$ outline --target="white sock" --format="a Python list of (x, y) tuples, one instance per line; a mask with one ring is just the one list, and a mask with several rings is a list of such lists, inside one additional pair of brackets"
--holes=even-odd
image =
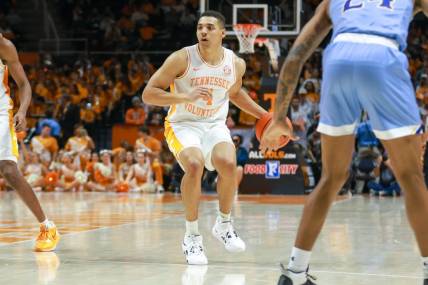
[(194, 220), (196, 221), (190, 221), (192, 222), (186, 221), (186, 231), (185, 235), (200, 235), (198, 228), (198, 220)]
[(422, 257), (423, 266), (425, 277), (423, 278), (428, 278), (428, 257)]
[(231, 219), (231, 213), (226, 214), (221, 212), (220, 210), (218, 216), (219, 217), (221, 222), (229, 222)]
[(305, 272), (307, 269), (309, 265), (309, 261), (311, 256), (311, 251), (308, 251), (300, 249), (293, 247), (289, 263), (287, 268), (295, 272)]
[(54, 226), (53, 222), (49, 221), (47, 217), (43, 222), (39, 223), (41, 224), (48, 228), (52, 227)]

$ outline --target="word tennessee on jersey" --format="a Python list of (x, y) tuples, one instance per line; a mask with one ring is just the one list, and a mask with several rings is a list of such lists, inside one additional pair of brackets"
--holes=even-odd
[(205, 62), (199, 52), (198, 45), (194, 45), (185, 48), (188, 58), (188, 66), (184, 74), (174, 80), (174, 84), (172, 87), (172, 92), (179, 93), (189, 93), (196, 88), (201, 87), (207, 88), (211, 91), (212, 99), (208, 100), (199, 99), (195, 102), (172, 105), (170, 109), (166, 120), (171, 123), (182, 122), (216, 122), (225, 121), (227, 117), (229, 105), (229, 99), (228, 90), (232, 87), (236, 80), (235, 61), (236, 56), (233, 51), (223, 48), (223, 60), (217, 65), (213, 66)]

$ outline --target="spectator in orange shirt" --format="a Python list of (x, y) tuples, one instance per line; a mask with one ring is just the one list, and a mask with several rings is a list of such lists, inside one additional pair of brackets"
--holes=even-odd
[(56, 156), (58, 152), (58, 145), (57, 141), (51, 134), (51, 127), (48, 125), (43, 125), (40, 136), (34, 136), (31, 142), (32, 151), (39, 155), (42, 162), (45, 166), (49, 166), (50, 162), (55, 160)]
[(160, 160), (160, 154), (162, 146), (160, 141), (150, 135), (150, 131), (148, 127), (144, 126), (139, 129), (138, 138), (135, 143), (135, 150), (143, 149), (150, 150), (149, 156), (152, 162), (152, 169), (155, 175), (155, 180), (158, 193), (164, 191), (163, 184), (163, 168), (162, 164)]
[(125, 117), (125, 121), (127, 124), (138, 125), (143, 125), (145, 121), (146, 117), (146, 115), (144, 109), (140, 100), (141, 99), (136, 96), (132, 99), (132, 103), (133, 107), (127, 110), (126, 113)]
[(69, 138), (65, 146), (65, 150), (73, 153), (73, 155), (77, 154), (81, 154), (86, 150), (92, 150), (96, 147), (92, 139), (88, 135), (86, 131), (82, 126), (78, 126), (75, 130), (75, 135)]
[(147, 126), (143, 126), (139, 128), (138, 134), (138, 138), (135, 143), (135, 150), (141, 149), (142, 148), (149, 149), (152, 153), (154, 156), (159, 157), (161, 149), (161, 142), (157, 139), (150, 135), (150, 130)]

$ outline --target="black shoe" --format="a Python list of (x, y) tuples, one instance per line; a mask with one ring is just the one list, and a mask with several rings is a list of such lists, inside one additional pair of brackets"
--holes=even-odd
[[(425, 279), (424, 281), (424, 285), (428, 285), (428, 279)], [(283, 283), (286, 284), (288, 283)]]
[[(293, 282), (291, 278), (287, 276), (287, 272), (292, 272), (291, 270), (287, 269), (286, 270), (282, 264), (281, 265), (281, 270), (283, 273), (280, 277), (277, 285), (316, 285), (316, 283), (312, 282), (316, 280), (316, 278), (308, 274), (308, 269), (306, 272), (306, 282), (302, 284), (293, 284)], [(428, 285), (428, 283), (426, 284), (423, 285)], [(292, 273), (296, 273), (298, 272), (294, 272)]]

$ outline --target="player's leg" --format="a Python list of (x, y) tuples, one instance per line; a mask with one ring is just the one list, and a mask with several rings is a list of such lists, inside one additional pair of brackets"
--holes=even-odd
[(278, 283), (282, 285), (311, 284), (306, 274), (310, 259), (312, 249), (326, 219), (329, 210), (337, 194), (345, 183), (348, 176), (354, 149), (354, 132), (362, 110), (355, 92), (356, 83), (353, 78), (353, 65), (344, 61), (335, 61), (335, 57), (348, 49), (334, 43), (325, 51), (323, 59), (323, 77), (320, 108), (320, 122), (317, 130), (321, 133), (322, 163), (322, 171), (320, 180), (314, 190), (309, 196), (305, 204), (295, 243), (288, 266), (284, 271)]
[(179, 160), (182, 167), (184, 171), (184, 175), (182, 179), (181, 186), (181, 193), (183, 201), (185, 208), (185, 213), (186, 221), (192, 222), (198, 220), (198, 212), (199, 202), (201, 194), (201, 180), (204, 169), (204, 158), (201, 149), (196, 147), (190, 147), (183, 150), (179, 155)]
[[(308, 197), (304, 207), (303, 213), (298, 230), (295, 243), (287, 269), (285, 273), (287, 277), (281, 277), (279, 284), (306, 284), (307, 277), (305, 273), (308, 268), (312, 249), (315, 243), (325, 221), (330, 208), (339, 192), (347, 179), (354, 149), (354, 135), (340, 136), (330, 136), (322, 134), (321, 138), (322, 154), (322, 172), (320, 180), (314, 190)], [(287, 283), (284, 278), (291, 278), (293, 283)]]
[(209, 263), (208, 262), (204, 252), (202, 236), (201, 235), (198, 228), (198, 212), (201, 193), (201, 180), (204, 168), (204, 159), (200, 148), (194, 147), (190, 147), (181, 151), (179, 155), (179, 161), (184, 171), (184, 175), (181, 182), (181, 194), (185, 209), (186, 226), (186, 230), (182, 245), (182, 249), (186, 257), (187, 264), (201, 265)]
[(411, 226), (415, 234), (422, 256), (428, 257), (428, 192), (425, 184), (421, 161), (422, 155), (421, 139), (419, 135), (413, 135), (395, 139), (382, 141), (389, 156), (394, 173), (399, 184), (405, 193), (404, 197), (408, 219)]
[(237, 173), (236, 164), (236, 151), (234, 145), (227, 142), (222, 142), (214, 146), (211, 156), (211, 161), (218, 174), (217, 186), (217, 190), (219, 198), (219, 207), (220, 213), (229, 214), (231, 213), (233, 203), (236, 190)]
[[(308, 198), (306, 202), (296, 238), (295, 247), (302, 250), (311, 251), (325, 221), (328, 212), (338, 193), (348, 178), (354, 147), (354, 135), (342, 136), (335, 137), (321, 134), (322, 154), (322, 172), (320, 180), (318, 184)], [(337, 158), (340, 154), (340, 159)]]
[(240, 252), (244, 251), (246, 247), (244, 242), (239, 237), (233, 227), (231, 217), (232, 206), (236, 192), (237, 171), (236, 164), (236, 149), (232, 142), (229, 130), (224, 124), (220, 124), (210, 129), (203, 142), (203, 147), (206, 152), (206, 165), (209, 170), (215, 169), (218, 173), (217, 188), (219, 199), (219, 213), (212, 231), (213, 235), (224, 244), (227, 251), (234, 252)]
[(181, 194), (185, 210), (186, 230), (182, 245), (182, 249), (188, 264), (207, 264), (207, 259), (204, 252), (202, 237), (198, 228), (198, 211), (201, 192), (201, 181), (205, 164), (204, 157), (202, 153), (201, 138), (203, 132), (194, 125), (186, 124), (172, 124), (166, 123), (165, 128), (165, 135), (169, 148), (176, 158), (184, 172), (184, 175), (181, 181)]
[(40, 224), (40, 233), (37, 239), (36, 238), (35, 250), (42, 251), (50, 251), (55, 249), (59, 239), (59, 235), (54, 224), (48, 220), (35, 193), (19, 170), (16, 163), (18, 156), (18, 146), (15, 134), (11, 123), (12, 115), (10, 112), (8, 121), (7, 116), (0, 116), (0, 137), (2, 137), (2, 145), (0, 149), (0, 172), (9, 185), (16, 191), (26, 205), (35, 216)]
[(42, 209), (38, 199), (31, 187), (22, 175), (14, 161), (6, 160), (2, 160), (0, 163), (0, 172), (11, 187), (14, 188), (23, 201), (41, 224), (43, 222), (46, 220), (46, 216)]
[[(374, 66), (365, 67), (358, 73), (359, 79), (368, 82), (362, 91), (361, 97), (364, 107), (368, 112), (374, 132), (384, 145), (390, 159), (393, 171), (401, 188), (405, 191), (405, 202), (408, 218), (417, 240), (421, 252), (426, 273), (428, 279), (428, 223), (426, 217), (428, 217), (428, 194), (424, 180), (422, 168), (422, 140), (420, 135), (416, 135), (421, 128), (421, 121), (413, 86), (407, 68), (407, 58), (401, 51), (388, 48), (376, 48), (369, 51), (375, 53), (374, 58), (379, 58), (379, 62)], [(375, 91), (370, 94), (370, 90)]]

